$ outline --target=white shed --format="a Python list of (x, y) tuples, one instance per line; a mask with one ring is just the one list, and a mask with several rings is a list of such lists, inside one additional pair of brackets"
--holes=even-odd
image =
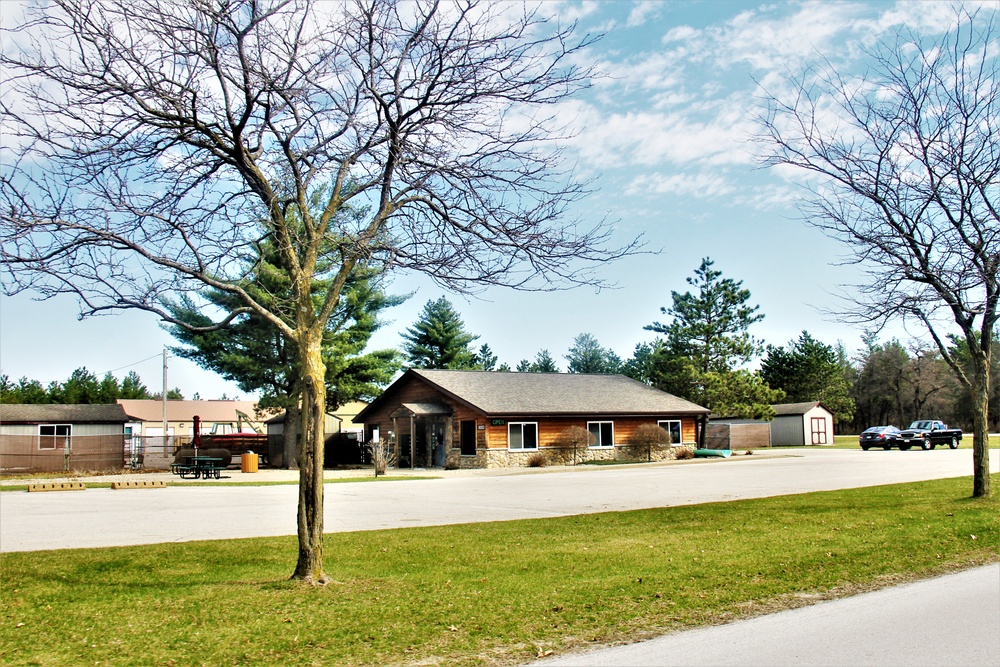
[(800, 403), (771, 405), (777, 414), (771, 424), (771, 445), (776, 446), (833, 445), (834, 414), (820, 402), (805, 402)]

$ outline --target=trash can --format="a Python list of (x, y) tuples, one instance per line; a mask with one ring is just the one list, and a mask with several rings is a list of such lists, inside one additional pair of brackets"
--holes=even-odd
[(241, 473), (254, 473), (258, 472), (259, 458), (257, 454), (252, 452), (248, 452), (241, 455)]

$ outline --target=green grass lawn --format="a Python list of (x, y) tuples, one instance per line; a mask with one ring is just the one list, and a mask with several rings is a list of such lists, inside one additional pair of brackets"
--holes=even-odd
[(260, 665), (513, 664), (588, 644), (643, 638), (675, 629), (715, 623), (999, 559), (1000, 502), (968, 499), (972, 479), (965, 478), (704, 505), (537, 520), (335, 534), (327, 535), (326, 568), (335, 583), (315, 589), (287, 580), (295, 561), (296, 541), (290, 537), (3, 554), (0, 587), (0, 663), (7, 665)]

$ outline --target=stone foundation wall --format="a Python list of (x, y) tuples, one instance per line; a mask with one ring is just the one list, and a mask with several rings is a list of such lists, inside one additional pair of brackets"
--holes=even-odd
[(576, 465), (591, 461), (614, 461), (657, 462), (675, 459), (679, 450), (686, 449), (692, 452), (697, 445), (691, 444), (646, 447), (645, 445), (619, 445), (612, 448), (580, 448), (575, 451), (570, 447), (542, 447), (538, 449), (520, 452), (497, 448), (485, 449), (478, 449), (475, 457), (461, 456), (458, 449), (450, 449), (445, 466), (448, 469), (458, 469), (530, 467), (532, 459), (540, 455), (544, 457), (547, 465)]

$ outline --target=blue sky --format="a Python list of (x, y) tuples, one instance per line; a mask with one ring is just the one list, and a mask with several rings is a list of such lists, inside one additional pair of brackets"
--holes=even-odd
[[(856, 267), (835, 265), (845, 249), (801, 221), (795, 205), (801, 193), (791, 173), (761, 169), (754, 158), (752, 115), (761, 85), (780, 93), (784, 72), (797, 72), (821, 55), (846, 72), (861, 72), (865, 66), (861, 47), (904, 26), (929, 35), (945, 28), (952, 3), (910, 2), (755, 3), (712, 0), (702, 2), (568, 2), (543, 5), (565, 20), (578, 19), (581, 30), (606, 34), (587, 54), (607, 76), (558, 111), (577, 134), (567, 145), (580, 175), (594, 179), (595, 193), (575, 212), (585, 220), (612, 219), (619, 243), (643, 233), (652, 253), (626, 258), (605, 268), (604, 276), (618, 288), (531, 294), (495, 289), (471, 299), (451, 295), (419, 276), (397, 275), (389, 290), (416, 293), (407, 303), (386, 313), (389, 324), (372, 340), (375, 347), (398, 347), (401, 332), (412, 324), (426, 301), (446, 295), (463, 317), (468, 329), (511, 366), (545, 348), (565, 369), (565, 355), (575, 336), (586, 331), (626, 359), (636, 344), (653, 338), (643, 327), (663, 318), (659, 309), (670, 304), (670, 290), (682, 291), (703, 257), (711, 257), (724, 275), (742, 281), (766, 318), (751, 331), (770, 344), (785, 345), (805, 330), (826, 343), (842, 341), (851, 354), (860, 346), (861, 331), (821, 312), (835, 305), (836, 293), (859, 278)], [(174, 342), (150, 314), (128, 313), (77, 321), (78, 305), (69, 298), (38, 302), (23, 295), (0, 298), (0, 370), (15, 379), (24, 376), (46, 382), (63, 379), (81, 365), (100, 375), (111, 370), (120, 378), (134, 369), (154, 392), (161, 386), (161, 350)], [(168, 383), (190, 397), (246, 396), (235, 386), (183, 359), (170, 359)], [(886, 333), (904, 339), (922, 332), (894, 329)], [(1000, 2), (984, 3), (986, 10), (996, 11)]]

